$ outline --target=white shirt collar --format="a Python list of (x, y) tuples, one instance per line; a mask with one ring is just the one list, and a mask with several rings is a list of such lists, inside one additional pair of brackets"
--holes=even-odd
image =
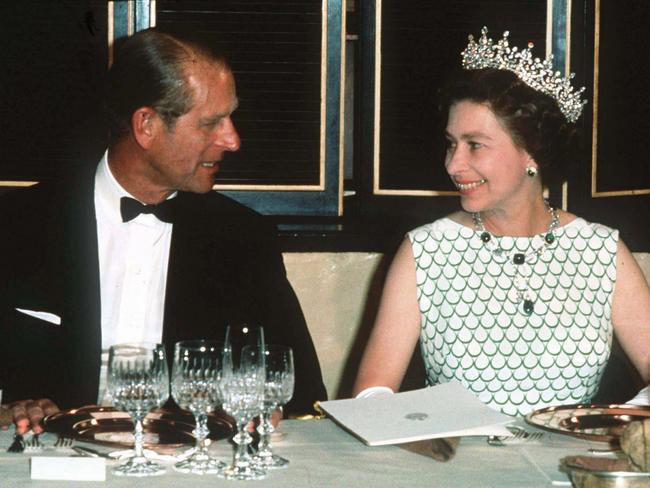
[(101, 206), (102, 214), (108, 219), (113, 222), (122, 222), (120, 210), (120, 199), (125, 196), (133, 198), (117, 181), (113, 175), (108, 164), (108, 149), (104, 154), (97, 167), (95, 178), (95, 198), (97, 205)]
[[(122, 223), (120, 207), (120, 199), (123, 197), (129, 197), (140, 201), (122, 187), (116, 179), (110, 169), (108, 162), (108, 150), (106, 150), (97, 167), (95, 178), (95, 200), (96, 204), (100, 209), (101, 214), (110, 221), (114, 223), (118, 222)], [(154, 219), (159, 222), (153, 215), (140, 215), (136, 220), (142, 219), (150, 220)], [(168, 200), (177, 196), (176, 190), (168, 198)]]

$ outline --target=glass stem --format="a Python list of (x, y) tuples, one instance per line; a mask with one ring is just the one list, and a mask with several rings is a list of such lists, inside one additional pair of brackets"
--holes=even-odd
[(248, 467), (250, 463), (248, 451), (248, 445), (251, 440), (251, 438), (247, 431), (248, 421), (239, 424), (239, 432), (234, 441), (238, 444), (234, 454), (233, 465), (237, 467)]
[(260, 440), (259, 440), (257, 456), (260, 457), (267, 457), (272, 456), (271, 442), (270, 441), (271, 435), (275, 430), (271, 422), (271, 410), (264, 409), (260, 416), (260, 422), (257, 428), (257, 430), (260, 435)]
[(196, 439), (196, 449), (197, 453), (203, 454), (207, 455), (207, 447), (205, 442), (209, 432), (207, 425), (208, 420), (208, 416), (204, 411), (195, 413), (196, 426), (193, 432)]
[(142, 415), (139, 413), (135, 413), (133, 416), (135, 425), (134, 438), (134, 448), (135, 458), (144, 458), (144, 453), (143, 445), (144, 435), (142, 421)]

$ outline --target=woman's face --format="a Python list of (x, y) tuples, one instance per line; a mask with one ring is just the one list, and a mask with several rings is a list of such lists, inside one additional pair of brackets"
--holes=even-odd
[(470, 101), (460, 101), (451, 106), (446, 131), (448, 146), (445, 162), (447, 171), (460, 194), (462, 208), (468, 212), (501, 211), (507, 213), (517, 209), (519, 205), (529, 204), (539, 187), (538, 178), (532, 179), (526, 175), (526, 166), (537, 166), (531, 156), (523, 149), (517, 146), (488, 106)]

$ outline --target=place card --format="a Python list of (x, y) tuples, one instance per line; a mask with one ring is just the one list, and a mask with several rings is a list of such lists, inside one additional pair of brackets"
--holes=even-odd
[(37, 480), (83, 481), (106, 481), (106, 461), (104, 458), (82, 457), (65, 457), (43, 456), (35, 456), (30, 459), (30, 466), (31, 478)]

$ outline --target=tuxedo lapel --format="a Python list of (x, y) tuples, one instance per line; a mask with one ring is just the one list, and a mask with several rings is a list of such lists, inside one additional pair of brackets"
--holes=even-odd
[(223, 243), (219, 236), (223, 236), (218, 219), (208, 217), (204, 196), (179, 193), (175, 221), (173, 226), (166, 286), (163, 334), (163, 341), (171, 351), (174, 343), (180, 340), (200, 338), (218, 340), (222, 340), (224, 332), (224, 313), (227, 308), (225, 287), (232, 285), (221, 278), (220, 273), (223, 267), (219, 261), (223, 259), (237, 259), (237, 257), (223, 252)]

